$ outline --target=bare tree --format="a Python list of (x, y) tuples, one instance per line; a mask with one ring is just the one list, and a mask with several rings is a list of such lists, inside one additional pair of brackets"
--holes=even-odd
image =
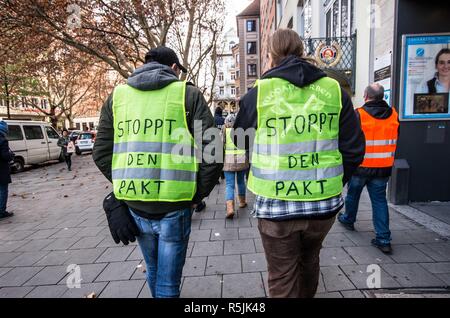
[[(123, 77), (127, 78), (139, 64), (143, 63), (145, 53), (150, 49), (167, 43), (170, 39), (180, 28), (187, 27), (185, 40), (178, 50), (190, 71), (196, 74), (201, 70), (203, 57), (209, 55), (213, 46), (207, 41), (215, 39), (205, 34), (211, 27), (212, 23), (221, 24), (224, 0), (135, 0), (113, 1), (102, 0), (82, 1), (76, 2), (80, 9), (67, 0), (44, 1), (34, 0), (0, 0), (0, 27), (7, 29), (19, 29), (46, 36), (72, 47), (109, 65)], [(219, 32), (218, 27), (213, 26), (214, 32)], [(198, 45), (192, 45), (195, 36)], [(196, 49), (200, 50), (193, 56)]]

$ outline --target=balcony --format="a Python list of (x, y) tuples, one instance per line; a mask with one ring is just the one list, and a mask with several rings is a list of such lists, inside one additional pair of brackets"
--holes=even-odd
[[(339, 81), (341, 85), (348, 86), (354, 94), (355, 93), (356, 71), (356, 34), (349, 37), (327, 38), (314, 38), (306, 39), (305, 42), (306, 50), (308, 55), (315, 58), (319, 63), (319, 67), (326, 71), (328, 75)], [(327, 53), (332, 55), (328, 55), (329, 59), (323, 56), (327, 54)], [(336, 52), (336, 57), (331, 56)], [(327, 48), (331, 48), (332, 49), (327, 51)]]

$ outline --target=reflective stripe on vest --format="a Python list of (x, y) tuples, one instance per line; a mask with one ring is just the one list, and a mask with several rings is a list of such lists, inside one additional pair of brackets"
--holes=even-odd
[(368, 168), (388, 168), (394, 166), (396, 147), (397, 149), (398, 129), (399, 125), (397, 112), (394, 108), (391, 116), (386, 119), (378, 119), (372, 116), (363, 109), (365, 108), (359, 108), (358, 110), (361, 120), (361, 126), (366, 138), (366, 151), (364, 160), (361, 167)]
[(195, 143), (186, 123), (185, 98), (186, 82), (175, 82), (162, 89), (153, 91), (141, 91), (126, 85), (119, 86), (114, 90), (113, 99), (114, 127), (114, 143), (112, 167), (112, 176), (115, 196), (120, 200), (151, 202), (172, 202), (191, 201), (196, 191), (196, 178), (198, 166), (195, 154)]
[(328, 199), (342, 194), (343, 163), (342, 155), (339, 151), (339, 120), (342, 107), (340, 86), (335, 80), (328, 78), (323, 78), (308, 86), (299, 88), (285, 80), (276, 78), (257, 81), (258, 99), (257, 105), (258, 111), (258, 128), (256, 133), (252, 159), (252, 169), (249, 179), (249, 189), (257, 195), (268, 198), (289, 201), (318, 201)]
[(246, 155), (246, 151), (237, 148), (231, 138), (231, 133), (232, 129), (227, 127), (225, 131), (226, 135), (225, 154), (228, 155)]

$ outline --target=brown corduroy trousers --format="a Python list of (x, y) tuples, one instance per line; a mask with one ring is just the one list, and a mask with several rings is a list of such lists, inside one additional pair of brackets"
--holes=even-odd
[(268, 221), (270, 220), (259, 219), (258, 226), (262, 239), (263, 244), (268, 265), (268, 277), (269, 293), (271, 298), (313, 298), (317, 291), (320, 272), (320, 253), (323, 242), (335, 221), (335, 217), (327, 220), (297, 220), (278, 222)]

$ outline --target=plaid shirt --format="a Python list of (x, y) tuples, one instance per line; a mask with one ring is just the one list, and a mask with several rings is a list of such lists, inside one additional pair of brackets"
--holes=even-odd
[(326, 200), (311, 202), (284, 201), (271, 199), (259, 196), (256, 196), (254, 208), (254, 212), (257, 218), (274, 220), (275, 221), (283, 221), (295, 219), (316, 219), (332, 217), (342, 209), (344, 205), (343, 197), (340, 194), (339, 196)]

